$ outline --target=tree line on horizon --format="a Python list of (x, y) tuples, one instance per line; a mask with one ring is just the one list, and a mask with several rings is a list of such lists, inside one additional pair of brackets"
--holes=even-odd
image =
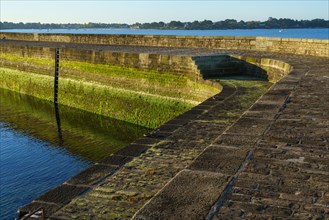
[(9, 22), (0, 22), (0, 29), (90, 29), (94, 28), (115, 29), (125, 28), (136, 29), (147, 29), (192, 30), (210, 30), (233, 29), (277, 29), (300, 28), (329, 28), (329, 20), (320, 19), (306, 20), (297, 20), (286, 18), (282, 18), (278, 19), (270, 17), (265, 21), (238, 21), (234, 19), (228, 19), (221, 21), (214, 22), (210, 20), (187, 22), (175, 21), (171, 21), (167, 23), (160, 21), (161, 22), (141, 23), (130, 24), (121, 23), (93, 23), (91, 22), (82, 24), (76, 23), (57, 24), (53, 23), (25, 23), (21, 22), (17, 23)]

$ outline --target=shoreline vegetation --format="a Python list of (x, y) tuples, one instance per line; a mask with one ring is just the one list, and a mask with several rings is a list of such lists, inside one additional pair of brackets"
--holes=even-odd
[(166, 23), (161, 21), (159, 22), (141, 23), (137, 22), (133, 24), (119, 23), (95, 23), (91, 22), (82, 24), (76, 23), (42, 23), (38, 22), (25, 23), (21, 22), (17, 23), (11, 22), (0, 22), (0, 29), (4, 30), (7, 29), (101, 29), (148, 29), (171, 30), (215, 30), (238, 29), (282, 29), (305, 28), (329, 28), (329, 20), (320, 19), (304, 20), (296, 20), (288, 18), (274, 18), (270, 17), (265, 21), (244, 21), (242, 20), (238, 21), (234, 19), (228, 19), (220, 21), (213, 21), (209, 20), (188, 22), (172, 21)]
[[(221, 89), (219, 85), (214, 86), (194, 81), (185, 76), (168, 73), (160, 73), (156, 71), (146, 71), (130, 68), (115, 66), (74, 61), (62, 61), (60, 65), (59, 92), (59, 102), (62, 104), (128, 122), (145, 127), (153, 129), (159, 126), (169, 120), (185, 112), (204, 100), (220, 92)], [(38, 58), (24, 57), (14, 54), (0, 53), (0, 87), (17, 92), (29, 95), (49, 101), (53, 101), (53, 60), (45, 58)]]

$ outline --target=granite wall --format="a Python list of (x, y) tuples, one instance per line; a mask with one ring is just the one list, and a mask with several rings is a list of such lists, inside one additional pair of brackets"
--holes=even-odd
[[(175, 74), (187, 76), (191, 79), (205, 83), (211, 82), (203, 79), (216, 78), (223, 76), (242, 75), (250, 75), (265, 79), (274, 82), (291, 71), (291, 66), (281, 61), (263, 58), (255, 58), (232, 55), (193, 56), (164, 55), (162, 54), (135, 53), (88, 50), (82, 50), (67, 48), (60, 48), (60, 56), (61, 60), (86, 62), (98, 64), (106, 64), (146, 70), (155, 70), (160, 72), (169, 72)], [(15, 54), (24, 57), (37, 57), (54, 59), (54, 48), (31, 46), (20, 46), (12, 44), (0, 44), (0, 49), (2, 53)], [(2, 66), (14, 67), (1, 58), (0, 62)], [(16, 64), (18, 70), (28, 71), (25, 66), (22, 70), (19, 63)]]
[(0, 37), (2, 39), (22, 40), (33, 41), (64, 42), (91, 44), (129, 45), (140, 46), (178, 47), (189, 48), (229, 49), (247, 50), (258, 51), (275, 52), (285, 54), (312, 55), (313, 56), (329, 57), (329, 40), (292, 38), (280, 38), (258, 37), (233, 37), (228, 36), (210, 37), (180, 36), (164, 36), (142, 35), (115, 35), (85, 34), (48, 34), (26, 33), (7, 33), (1, 32)]

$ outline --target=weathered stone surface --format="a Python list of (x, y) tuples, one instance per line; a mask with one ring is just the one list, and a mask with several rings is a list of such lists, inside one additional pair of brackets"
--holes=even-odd
[(312, 39), (276, 38), (264, 37), (229, 37), (225, 36), (211, 37), (183, 36), (161, 36), (125, 35), (123, 38), (122, 35), (88, 35), (87, 38), (85, 34), (80, 35), (76, 34), (37, 34), (15, 33), (0, 33), (0, 39), (6, 39), (30, 41), (40, 41), (37, 43), (41, 44), (45, 41), (55, 43), (59, 41), (62, 45), (68, 42), (75, 42), (79, 45), (90, 44), (98, 45), (96, 44), (111, 45), (113, 51), (117, 46), (126, 45), (139, 46), (137, 45), (160, 47), (195, 48), (226, 49), (250, 50), (257, 51), (278, 52), (284, 54), (296, 54), (329, 57), (329, 53), (327, 48), (328, 40), (316, 40), (316, 42)]
[(189, 169), (194, 170), (207, 171), (225, 174), (228, 175), (234, 175), (238, 170), (245, 159), (247, 155), (248, 151), (243, 149), (240, 149), (217, 146), (211, 146), (206, 149), (189, 167)]
[(128, 156), (116, 155), (115, 154), (105, 158), (99, 162), (97, 163), (102, 164), (114, 166), (121, 166), (126, 163), (132, 160), (133, 158)]
[(137, 144), (131, 144), (121, 149), (115, 153), (115, 155), (128, 156), (133, 157), (138, 156), (142, 153), (146, 151), (146, 150), (150, 148), (150, 146), (149, 145)]
[(106, 177), (110, 175), (115, 172), (116, 167), (112, 166), (98, 165), (93, 165), (93, 166), (89, 168), (75, 176), (68, 180), (66, 183), (72, 185), (80, 185), (91, 186), (96, 184), (102, 180)]
[(215, 140), (216, 141), (212, 143), (215, 145), (220, 145), (238, 147), (245, 147), (243, 146), (251, 147), (254, 145), (259, 138), (260, 137), (252, 135), (236, 134), (223, 134)]
[(148, 145), (152, 145), (160, 141), (159, 140), (159, 139), (156, 138), (144, 137), (142, 138), (141, 138), (133, 142), (133, 144), (139, 144)]
[(139, 219), (143, 220), (154, 219), (203, 219), (214, 202), (224, 189), (229, 178), (228, 176), (211, 172), (193, 171), (183, 170), (167, 185), (163, 188), (161, 192), (155, 196), (152, 200), (135, 215), (133, 219)]
[(225, 132), (225, 133), (230, 134), (234, 134), (253, 135), (261, 135), (270, 124), (271, 122), (271, 120), (265, 119), (245, 118), (240, 118), (232, 127)]
[(71, 201), (72, 199), (81, 194), (89, 189), (88, 187), (77, 186), (73, 186), (64, 184), (49, 191), (36, 199), (36, 201), (41, 202), (54, 203), (59, 205), (63, 205)]
[[(328, 199), (325, 195), (328, 190), (329, 175), (328, 168), (328, 146), (328, 127), (329, 117), (327, 113), (328, 103), (324, 94), (327, 90), (328, 84), (327, 80), (319, 80), (321, 75), (328, 75), (328, 71), (318, 67), (317, 61), (313, 60), (309, 67), (319, 71), (311, 74), (306, 71), (298, 70), (298, 84), (296, 78), (282, 81), (285, 83), (269, 91), (272, 96), (279, 95), (278, 91), (285, 91), (289, 96), (277, 119), (273, 123), (268, 131), (254, 148), (253, 156), (243, 171), (239, 174), (230, 194), (214, 219), (240, 218), (311, 219), (329, 219)], [(306, 77), (301, 76), (303, 72), (307, 73)]]

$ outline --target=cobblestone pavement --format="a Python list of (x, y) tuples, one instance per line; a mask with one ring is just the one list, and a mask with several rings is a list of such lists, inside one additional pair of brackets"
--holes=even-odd
[[(92, 178), (90, 185), (79, 184), (79, 178), (68, 181), (65, 186), (75, 195), (91, 188), (88, 192), (61, 208), (68, 201), (58, 201), (43, 203), (49, 205), (51, 219), (216, 219), (254, 218), (263, 219), (329, 219), (329, 71), (329, 59), (308, 56), (284, 55), (262, 52), (228, 51), (217, 51), (193, 49), (179, 49), (153, 48), (155, 53), (183, 54), (187, 55), (225, 53), (259, 58), (264, 57), (283, 61), (293, 66), (293, 71), (274, 85), (259, 98), (254, 88), (233, 84), (225, 84), (223, 92), (207, 100), (189, 111), (167, 123), (131, 145), (139, 150), (131, 151), (127, 148), (98, 164), (100, 173), (107, 166), (107, 177), (103, 178), (101, 183), (95, 184)], [(144, 50), (132, 46), (127, 52)], [(39, 198), (34, 203), (35, 207), (44, 200)], [(122, 165), (122, 160), (129, 161)]]

